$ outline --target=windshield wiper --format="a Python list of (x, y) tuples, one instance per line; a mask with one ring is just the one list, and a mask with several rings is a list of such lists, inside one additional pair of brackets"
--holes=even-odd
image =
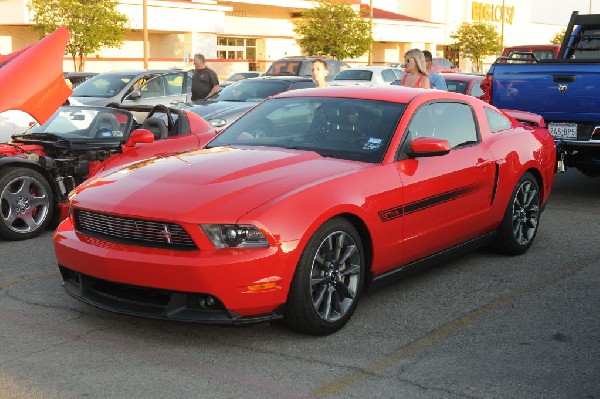
[(26, 139), (52, 139), (56, 141), (69, 141), (66, 139), (61, 137), (56, 134), (52, 133), (20, 133), (22, 134), (17, 134), (12, 136), (13, 138)]

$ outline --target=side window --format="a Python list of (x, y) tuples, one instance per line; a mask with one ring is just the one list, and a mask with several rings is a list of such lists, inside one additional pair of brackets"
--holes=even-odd
[(166, 89), (166, 95), (178, 95), (183, 94), (184, 81), (186, 73), (174, 73), (172, 74), (168, 74), (164, 76), (165, 85)]
[(512, 126), (510, 120), (505, 116), (501, 114), (496, 111), (486, 107), (484, 109), (489, 128), (492, 133), (510, 129)]
[(444, 139), (448, 141), (451, 148), (455, 148), (466, 145), (477, 143), (478, 141), (477, 131), (472, 110), (467, 104), (452, 102), (441, 102), (437, 103), (430, 103), (423, 106), (416, 111), (408, 127), (410, 138), (413, 139), (421, 137), (432, 137)]
[(141, 97), (142, 99), (149, 98), (164, 96), (165, 92), (164, 81), (162, 76), (155, 76), (148, 80), (145, 84), (140, 87)]
[(396, 74), (390, 69), (384, 69), (386, 70), (382, 70), (382, 76), (384, 81), (390, 83), (396, 80)]

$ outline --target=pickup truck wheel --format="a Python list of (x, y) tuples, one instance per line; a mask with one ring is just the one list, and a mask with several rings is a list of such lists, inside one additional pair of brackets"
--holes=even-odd
[(503, 220), (492, 248), (498, 252), (510, 255), (518, 255), (526, 252), (533, 242), (539, 226), (540, 210), (540, 200), (539, 187), (537, 181), (531, 173), (527, 172), (521, 177), (513, 191), (508, 204)]
[(290, 289), (284, 317), (288, 326), (299, 331), (315, 335), (326, 335), (336, 332), (346, 324), (356, 308), (363, 286), (365, 271), (363, 246), (359, 235), (351, 223), (342, 218), (335, 218), (321, 226), (310, 239), (298, 263)]
[(48, 225), (52, 217), (54, 201), (50, 185), (41, 174), (31, 169), (17, 167), (19, 168), (8, 168), (0, 177), (0, 237), (10, 240), (23, 240), (39, 235)]

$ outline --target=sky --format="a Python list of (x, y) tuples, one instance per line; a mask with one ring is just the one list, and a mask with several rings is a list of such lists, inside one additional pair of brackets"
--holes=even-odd
[(556, 24), (567, 25), (573, 11), (579, 11), (580, 14), (590, 14), (590, 5), (592, 13), (600, 13), (600, 0), (532, 0), (533, 11), (532, 14), (532, 22), (536, 22), (548, 24)]

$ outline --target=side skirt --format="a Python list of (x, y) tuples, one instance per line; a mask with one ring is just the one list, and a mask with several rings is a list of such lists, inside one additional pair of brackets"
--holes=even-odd
[(375, 289), (396, 281), (404, 277), (415, 274), (441, 264), (452, 259), (459, 257), (459, 256), (490, 244), (497, 233), (494, 231), (478, 237), (464, 243), (440, 252), (412, 263), (407, 264), (377, 276), (372, 276), (368, 289)]

